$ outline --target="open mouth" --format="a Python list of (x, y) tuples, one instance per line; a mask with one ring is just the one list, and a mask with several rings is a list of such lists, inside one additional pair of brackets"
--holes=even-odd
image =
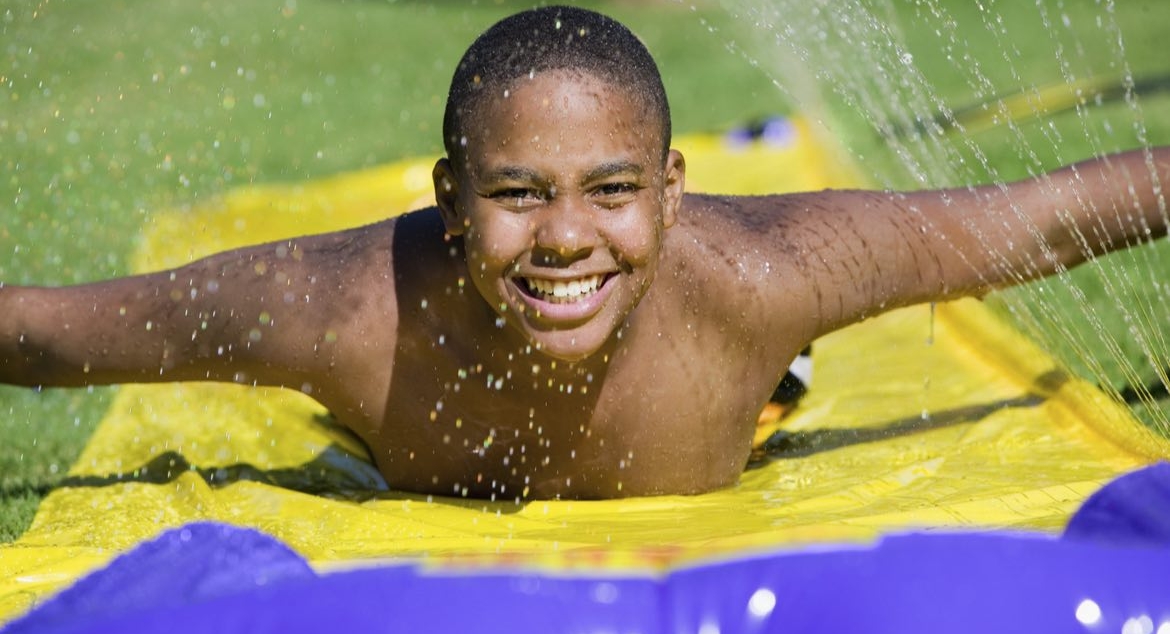
[(593, 296), (601, 289), (610, 276), (606, 274), (595, 274), (572, 279), (556, 280), (543, 278), (529, 277), (516, 278), (519, 287), (530, 296), (544, 302), (556, 304), (562, 304), (580, 302)]

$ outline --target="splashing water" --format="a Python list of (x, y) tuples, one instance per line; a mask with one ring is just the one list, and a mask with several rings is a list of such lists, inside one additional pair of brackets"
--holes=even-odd
[[(1008, 3), (989, 0), (960, 4), (937, 1), (845, 0), (834, 2), (724, 0), (723, 7), (747, 27), (731, 35), (729, 46), (769, 73), (798, 110), (819, 120), (879, 185), (895, 189), (999, 183), (1037, 175), (1080, 159), (1170, 141), (1170, 126), (1145, 112), (1166, 110), (1165, 79), (1170, 73), (1158, 46), (1170, 9), (1158, 3), (1070, 3), (1060, 0)], [(1131, 403), (1147, 424), (1164, 434), (1170, 433), (1170, 418), (1155, 399), (1166, 390), (1170, 351), (1164, 334), (1170, 324), (1170, 287), (1161, 280), (1170, 263), (1167, 245), (1158, 244), (1090, 261), (1073, 273), (998, 294), (995, 300), (1015, 323), (1072, 369)], [(1125, 209), (1093, 209), (1102, 218), (1125, 214)], [(1008, 271), (1019, 280), (1024, 271)]]

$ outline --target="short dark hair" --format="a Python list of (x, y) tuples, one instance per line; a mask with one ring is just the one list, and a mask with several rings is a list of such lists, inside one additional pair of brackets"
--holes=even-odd
[(579, 70), (627, 90), (661, 120), (664, 158), (670, 146), (671, 128), (669, 106), (659, 71), (651, 55), (638, 38), (623, 24), (605, 15), (575, 7), (554, 6), (534, 9), (515, 14), (498, 22), (478, 37), (463, 55), (452, 78), (443, 121), (444, 147), (451, 160), (461, 157), (463, 127), (477, 106), (477, 100), (485, 89), (503, 90), (517, 79), (552, 70)]

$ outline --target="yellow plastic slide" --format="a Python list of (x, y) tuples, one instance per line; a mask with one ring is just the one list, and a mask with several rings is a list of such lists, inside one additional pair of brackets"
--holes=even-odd
[[(882, 534), (915, 529), (1017, 529), (1057, 531), (1086, 496), (1118, 474), (1169, 454), (1166, 444), (1146, 432), (1126, 411), (1085, 382), (1066, 376), (1047, 356), (996, 320), (976, 301), (900, 310), (817, 341), (813, 388), (794, 415), (760, 429), (760, 456), (734, 488), (702, 495), (602, 501), (498, 502), (408, 495), (387, 490), (354, 438), (330, 425), (321, 407), (297, 392), (213, 384), (124, 386), (64, 484), (47, 496), (26, 535), (0, 550), (0, 622), (18, 615), (79, 576), (162, 530), (200, 519), (256, 527), (284, 541), (323, 569), (379, 558), (417, 558), (440, 565), (476, 566), (505, 563), (574, 569), (619, 568), (659, 569), (695, 560), (760, 550), (870, 540)], [(139, 271), (171, 266), (216, 250), (368, 222), (431, 203), (430, 160), (416, 160), (300, 185), (250, 187), (229, 193), (216, 203), (153, 215), (135, 264)], [(800, 121), (792, 121), (788, 143), (731, 144), (719, 136), (680, 138), (692, 190), (737, 193), (834, 187), (858, 181), (820, 150)]]

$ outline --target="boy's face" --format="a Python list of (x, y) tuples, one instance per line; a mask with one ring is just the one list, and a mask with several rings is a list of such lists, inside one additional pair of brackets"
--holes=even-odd
[(482, 297), (535, 347), (552, 356), (573, 362), (597, 352), (621, 325), (649, 288), (657, 267), (664, 230), (673, 224), (683, 190), (683, 160), (674, 150), (663, 160), (660, 122), (629, 93), (591, 75), (568, 71), (552, 71), (519, 80), (507, 91), (488, 96), (467, 128), (462, 165), (452, 166), (444, 158), (435, 168), (436, 195), (449, 233), (463, 236), (469, 274)]

